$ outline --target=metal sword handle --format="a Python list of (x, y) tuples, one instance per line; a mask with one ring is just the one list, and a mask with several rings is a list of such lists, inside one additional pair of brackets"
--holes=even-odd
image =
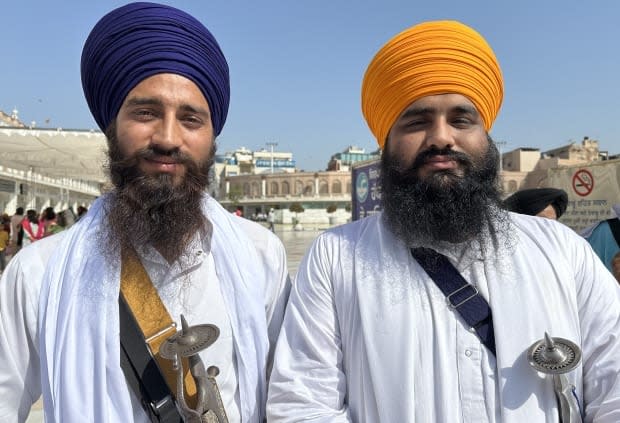
[(185, 399), (184, 390), (184, 374), (183, 363), (180, 355), (177, 352), (175, 355), (173, 367), (177, 374), (177, 405), (185, 423), (202, 423), (201, 417), (201, 413), (190, 408)]
[(222, 423), (228, 423), (227, 417), (215, 378), (219, 373), (219, 369), (212, 365), (206, 372), (202, 360), (198, 354), (189, 357), (190, 371), (195, 380), (198, 392), (198, 400), (196, 410), (203, 418), (202, 423), (209, 423), (213, 422)]
[(544, 374), (552, 376), (553, 382), (553, 386), (557, 401), (560, 423), (582, 423), (582, 418), (578, 399), (575, 393), (575, 386), (570, 383), (567, 374), (576, 368), (581, 359), (581, 350), (574, 342), (561, 338), (553, 338), (546, 332), (544, 338), (534, 343), (528, 350), (527, 355), (530, 365), (536, 370)]
[[(177, 401), (180, 413), (186, 423), (228, 423), (227, 417), (215, 378), (219, 372), (218, 368), (212, 365), (207, 371), (198, 353), (210, 346), (217, 338), (220, 330), (214, 325), (203, 325), (189, 326), (183, 315), (181, 315), (182, 330), (171, 336), (160, 346), (160, 353), (162, 357), (173, 360), (173, 368), (177, 373)], [(184, 397), (184, 372), (182, 358), (188, 358), (188, 366), (195, 383), (197, 391), (197, 400), (195, 409), (190, 408)]]
[(557, 397), (561, 423), (582, 423), (582, 419), (579, 405), (573, 391), (576, 388), (570, 382), (565, 374), (553, 374), (554, 389)]
[(202, 360), (198, 354), (188, 357), (190, 371), (196, 384), (197, 392), (197, 400), (196, 409), (190, 408), (186, 402), (184, 397), (183, 384), (183, 373), (182, 362), (179, 357), (178, 361), (179, 365), (177, 369), (177, 399), (179, 407), (185, 423), (228, 423), (227, 417), (215, 378), (219, 372), (216, 366), (211, 366), (206, 372)]

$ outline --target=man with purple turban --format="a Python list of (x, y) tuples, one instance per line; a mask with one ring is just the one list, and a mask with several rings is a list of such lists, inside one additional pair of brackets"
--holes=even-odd
[(437, 21), (418, 24), (395, 36), (382, 47), (368, 66), (362, 85), (362, 112), (381, 149), (382, 213), (325, 232), (318, 237), (300, 264), (277, 345), (267, 407), (268, 420), (273, 423), (307, 421), (320, 422), (424, 423), (433, 422), (559, 422), (616, 422), (620, 419), (620, 289), (585, 241), (559, 222), (507, 212), (502, 206), (498, 169), (498, 151), (488, 134), (503, 102), (503, 80), (498, 61), (484, 38), (470, 27), (454, 21)]
[[(223, 421), (260, 423), (264, 420), (268, 371), (274, 342), (280, 328), (289, 287), (285, 253), (280, 240), (264, 227), (230, 214), (206, 193), (215, 151), (215, 139), (224, 127), (230, 98), (228, 64), (214, 37), (196, 18), (170, 6), (142, 2), (127, 4), (108, 13), (95, 25), (85, 43), (81, 63), (82, 84), (88, 105), (99, 127), (108, 137), (109, 157), (107, 168), (113, 185), (71, 229), (36, 243), (16, 255), (0, 281), (0, 422), (24, 422), (32, 404), (43, 393), (46, 423), (180, 421), (190, 415), (186, 410), (198, 410)], [(187, 360), (171, 361), (192, 354), (190, 375)], [(176, 373), (181, 364), (186, 374)]]

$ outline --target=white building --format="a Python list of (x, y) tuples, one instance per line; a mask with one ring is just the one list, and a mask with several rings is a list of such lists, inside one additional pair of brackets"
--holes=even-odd
[(262, 149), (258, 151), (253, 151), (241, 146), (236, 150), (222, 154), (216, 154), (214, 169), (212, 174), (210, 187), (209, 191), (214, 198), (219, 198), (219, 191), (222, 181), (228, 177), (242, 175), (251, 175), (271, 173), (292, 173), (296, 171), (296, 165), (292, 152), (281, 152), (270, 150)]
[(380, 156), (380, 150), (370, 153), (366, 153), (365, 149), (354, 146), (349, 146), (343, 151), (332, 155), (328, 163), (327, 170), (330, 171), (351, 171), (351, 166), (358, 162), (378, 159)]
[(101, 194), (104, 183), (107, 179), (102, 169), (107, 149), (105, 137), (102, 133), (89, 131), (67, 131), (60, 129), (31, 129), (20, 126), (13, 126), (11, 121), (8, 126), (0, 126), (0, 211), (12, 215), (18, 206), (39, 211), (51, 206), (60, 211), (71, 207), (74, 213), (79, 205), (89, 206)]

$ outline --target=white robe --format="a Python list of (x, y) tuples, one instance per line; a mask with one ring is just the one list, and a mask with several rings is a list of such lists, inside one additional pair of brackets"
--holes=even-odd
[(583, 239), (564, 226), (547, 219), (513, 214), (512, 240), (500, 238), (500, 248), (485, 261), (473, 259), (469, 251), (442, 251), (469, 282), (477, 286), (492, 308), (497, 354), (497, 361), (446, 303), (445, 296), (411, 256), (410, 250), (386, 228), (379, 214), (326, 232), (316, 240), (299, 267), (276, 349), (275, 365), (270, 381), (267, 411), (269, 422), (420, 422), (558, 422), (558, 411), (552, 381), (529, 367), (525, 351), (546, 333), (571, 340), (582, 348), (583, 360), (568, 378), (575, 384), (585, 412), (585, 422), (620, 422), (620, 288)]
[[(119, 365), (118, 314), (118, 281), (109, 281), (109, 271), (96, 266), (103, 266), (94, 234), (102, 221), (97, 213), (101, 204), (97, 203), (88, 215), (70, 230), (40, 241), (23, 250), (11, 262), (0, 283), (0, 422), (24, 422), (31, 405), (39, 396), (43, 386), (47, 421), (73, 422), (140, 421), (136, 416), (145, 416), (141, 409), (136, 414), (136, 400), (131, 397)], [(216, 274), (227, 315), (221, 321), (231, 329), (223, 328), (223, 333), (232, 332), (234, 356), (216, 358), (234, 360), (233, 372), (239, 376), (239, 385), (231, 383), (231, 395), (239, 398), (224, 398), (225, 403), (237, 402), (244, 422), (259, 422), (263, 409), (260, 398), (266, 390), (265, 382), (267, 358), (262, 361), (255, 350), (248, 350), (248, 345), (258, 342), (269, 349), (278, 333), (289, 288), (285, 254), (281, 242), (271, 232), (249, 221), (230, 215), (210, 198), (204, 202), (205, 212), (213, 223), (214, 229), (209, 249), (198, 249), (209, 253), (208, 259), (194, 261), (196, 266), (212, 268), (184, 272), (192, 277)], [(189, 310), (169, 295), (161, 298), (175, 320), (180, 312), (190, 316), (190, 324), (213, 323), (206, 318), (212, 310), (190, 308), (197, 303), (203, 304), (202, 300), (191, 298)], [(144, 263), (160, 294), (171, 288), (162, 284), (178, 273), (171, 268), (169, 274), (159, 279), (153, 275), (153, 264)], [(255, 284), (247, 290), (254, 298), (248, 306), (246, 299), (230, 297), (246, 283)], [(256, 315), (249, 319), (239, 314), (238, 307), (242, 303), (249, 312)], [(231, 273), (252, 270), (253, 274), (232, 280)], [(254, 336), (251, 325), (262, 325), (262, 330), (256, 331), (257, 339), (249, 342), (245, 338)], [(74, 273), (77, 265), (68, 263), (88, 263), (82, 273)], [(252, 374), (258, 383), (247, 385), (248, 374)], [(54, 279), (49, 277), (49, 271), (61, 273)], [(213, 283), (214, 278), (207, 278), (201, 283)], [(118, 266), (112, 266), (112, 273), (118, 272)], [(208, 288), (203, 290), (203, 295), (210, 294)], [(47, 270), (48, 280), (43, 282)], [(231, 265), (233, 270), (222, 268)]]

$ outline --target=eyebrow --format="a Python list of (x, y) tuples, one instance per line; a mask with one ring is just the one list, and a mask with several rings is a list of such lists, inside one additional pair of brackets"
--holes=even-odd
[(134, 107), (137, 106), (152, 105), (156, 105), (160, 106), (164, 103), (160, 100), (155, 98), (143, 97), (135, 97), (128, 99), (126, 102), (126, 106)]
[[(437, 108), (428, 106), (430, 107), (412, 107), (406, 110), (401, 117), (401, 119), (407, 119), (413, 117), (427, 114), (431, 114), (435, 113)], [(466, 104), (461, 104), (450, 108), (449, 113), (471, 114), (477, 116), (479, 114), (476, 108), (470, 105)]]
[[(153, 97), (135, 97), (127, 100), (126, 105), (127, 107), (148, 106), (158, 106), (163, 107), (163, 103), (160, 99)], [(202, 115), (206, 117), (210, 117), (210, 114), (208, 110), (204, 108), (195, 106), (188, 104), (182, 104), (179, 108), (183, 111), (197, 114)]]
[(181, 105), (180, 109), (186, 112), (194, 113), (200, 115), (207, 117), (210, 117), (210, 114), (208, 110), (204, 108), (200, 107), (193, 106), (188, 104), (185, 104)]
[(462, 114), (466, 113), (474, 115), (479, 115), (478, 111), (475, 107), (470, 105), (465, 104), (463, 105), (458, 105), (451, 109), (452, 112), (462, 113)]
[(401, 119), (405, 119), (426, 114), (430, 114), (435, 113), (436, 109), (432, 107), (411, 107), (405, 111), (401, 117)]

